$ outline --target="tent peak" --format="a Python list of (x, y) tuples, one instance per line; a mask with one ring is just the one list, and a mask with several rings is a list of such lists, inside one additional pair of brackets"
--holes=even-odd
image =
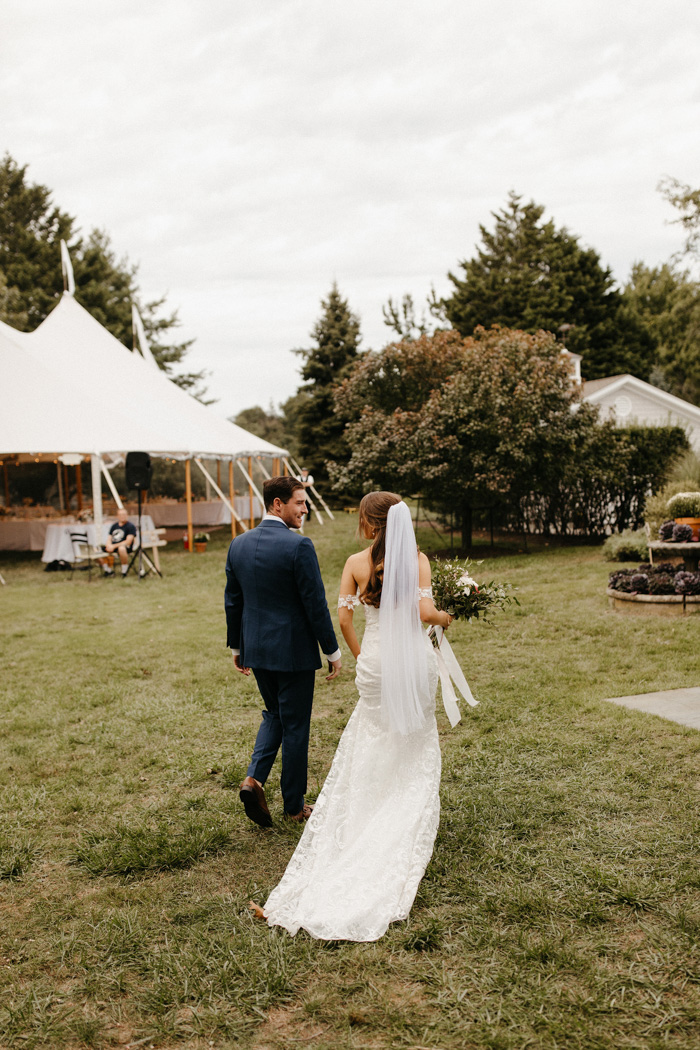
[(64, 293), (72, 297), (75, 292), (75, 285), (74, 274), (71, 260), (67, 245), (65, 240), (61, 239), (60, 243), (61, 261), (61, 265), (64, 284)]

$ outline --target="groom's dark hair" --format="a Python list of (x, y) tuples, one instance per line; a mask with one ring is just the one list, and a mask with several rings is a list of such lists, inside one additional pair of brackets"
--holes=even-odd
[(296, 477), (284, 476), (278, 476), (266, 480), (263, 485), (263, 498), (266, 511), (270, 509), (275, 499), (278, 498), (285, 504), (290, 500), (294, 492), (299, 489), (303, 489), (303, 486)]

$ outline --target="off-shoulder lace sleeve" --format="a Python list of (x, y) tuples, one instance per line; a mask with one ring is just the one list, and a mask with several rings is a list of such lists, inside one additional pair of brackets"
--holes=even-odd
[(340, 594), (338, 600), (338, 609), (343, 608), (347, 608), (352, 610), (361, 603), (359, 597), (356, 593), (354, 594)]
[(424, 598), (432, 598), (433, 594), (432, 587), (425, 588), (418, 588), (418, 593), (419, 599)]

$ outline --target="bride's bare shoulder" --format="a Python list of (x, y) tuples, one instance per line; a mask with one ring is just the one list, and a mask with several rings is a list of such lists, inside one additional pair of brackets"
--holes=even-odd
[(354, 566), (369, 565), (369, 548), (358, 552), (349, 556), (346, 564)]

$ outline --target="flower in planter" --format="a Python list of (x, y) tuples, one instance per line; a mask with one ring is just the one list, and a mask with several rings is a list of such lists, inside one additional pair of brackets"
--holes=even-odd
[(675, 593), (675, 584), (673, 575), (666, 573), (657, 573), (649, 578), (648, 589), (649, 594), (667, 595), (671, 595)]
[(668, 520), (663, 522), (659, 528), (659, 540), (666, 542), (672, 540), (675, 526), (675, 520)]
[(194, 543), (208, 543), (210, 540), (210, 534), (203, 532), (199, 532), (194, 535)]
[(683, 543), (688, 542), (692, 539), (693, 531), (691, 526), (683, 523), (684, 524), (676, 524), (674, 527), (672, 537), (673, 542), (681, 542)]
[(700, 572), (694, 572), (680, 571), (675, 574), (674, 583), (676, 593), (690, 595), (700, 595)]
[(675, 518), (700, 518), (700, 492), (682, 492), (675, 495), (670, 498), (667, 503), (667, 507), (670, 514)]
[(636, 573), (630, 577), (630, 586), (632, 591), (643, 594), (648, 593), (649, 585), (649, 576), (645, 573)]

